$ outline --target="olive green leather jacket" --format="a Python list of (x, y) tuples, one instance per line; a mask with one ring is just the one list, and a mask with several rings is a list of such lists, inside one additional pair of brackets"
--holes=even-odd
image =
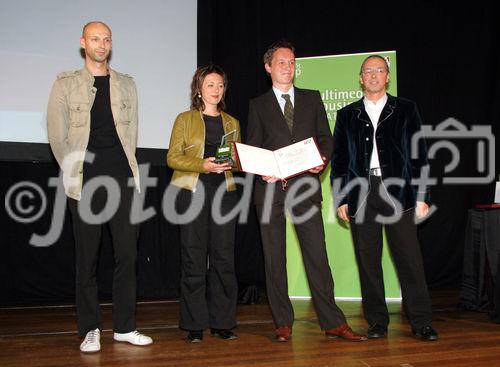
[[(171, 182), (174, 185), (194, 192), (200, 174), (207, 174), (203, 167), (204, 160), (205, 134), (205, 125), (203, 120), (201, 111), (197, 110), (191, 110), (180, 113), (176, 118), (171, 135), (169, 147), (167, 155), (167, 165), (174, 170)], [(236, 130), (238, 142), (240, 140), (240, 130), (239, 121), (234, 118), (225, 112), (221, 112), (224, 131), (226, 133)], [(236, 189), (233, 177), (231, 171), (224, 171), (227, 191), (233, 191)]]

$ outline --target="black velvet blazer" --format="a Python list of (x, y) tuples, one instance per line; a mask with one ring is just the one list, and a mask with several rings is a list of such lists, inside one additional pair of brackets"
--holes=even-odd
[[(417, 153), (412, 158), (412, 137), (421, 129), (421, 120), (415, 103), (405, 99), (388, 95), (388, 100), (380, 116), (376, 131), (377, 148), (382, 176), (388, 192), (392, 197), (394, 209), (398, 212), (414, 208), (417, 200), (429, 203), (430, 199), (428, 186), (424, 184), (419, 186), (414, 179), (420, 178), (423, 167), (428, 167), (426, 143), (422, 137), (415, 146)], [(370, 162), (373, 145), (373, 135), (374, 129), (362, 99), (345, 107), (338, 111), (333, 137), (334, 143), (331, 165), (331, 177), (336, 207), (348, 203), (349, 215), (354, 216), (365, 199), (369, 189), (369, 176)], [(351, 183), (351, 189), (346, 188)], [(355, 182), (362, 184), (357, 186)]]

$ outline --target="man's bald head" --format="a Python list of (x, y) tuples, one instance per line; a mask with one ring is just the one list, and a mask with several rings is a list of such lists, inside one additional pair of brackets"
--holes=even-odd
[(103, 22), (99, 21), (91, 21), (84, 26), (82, 31), (82, 35), (83, 39), (86, 35), (86, 32), (90, 29), (96, 27), (105, 27), (111, 36), (111, 30), (109, 26)]

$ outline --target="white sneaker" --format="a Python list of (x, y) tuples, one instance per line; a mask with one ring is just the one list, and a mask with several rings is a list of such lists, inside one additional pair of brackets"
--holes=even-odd
[(152, 344), (153, 342), (152, 338), (148, 336), (141, 334), (137, 330), (127, 333), (114, 333), (114, 340), (124, 342), (128, 342), (134, 345), (137, 345), (142, 346)]
[(100, 350), (101, 349), (100, 340), (100, 331), (97, 327), (97, 329), (89, 331), (86, 335), (84, 340), (81, 344), (80, 347), (80, 351), (85, 353), (96, 352)]

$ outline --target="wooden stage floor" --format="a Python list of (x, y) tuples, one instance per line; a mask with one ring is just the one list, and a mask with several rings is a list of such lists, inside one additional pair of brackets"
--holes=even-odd
[[(435, 366), (500, 366), (500, 326), (491, 322), (486, 313), (460, 312), (456, 309), (458, 294), (449, 292), (433, 292), (434, 324), (440, 335), (439, 342), (422, 342), (412, 337), (407, 323), (402, 316), (400, 303), (390, 303), (391, 322), (388, 337), (382, 340), (374, 340), (358, 343), (326, 338), (320, 330), (310, 300), (294, 300), (296, 321), (293, 330), (293, 339), (288, 343), (272, 343), (274, 327), (267, 305), (239, 305), (238, 310), (238, 326), (235, 330), (240, 339), (232, 341), (225, 341), (206, 335), (202, 343), (194, 345), (186, 342), (186, 333), (177, 328), (178, 302), (155, 302), (139, 303), (137, 313), (138, 329), (154, 338), (153, 346), (139, 347), (113, 342), (111, 327), (111, 306), (105, 304), (102, 309), (105, 330), (101, 338), (102, 348), (99, 353), (85, 354), (79, 352), (79, 340), (76, 333), (75, 310), (73, 306), (29, 308), (0, 308), (0, 367), (53, 366), (134, 366), (138, 367), (169, 366), (327, 366), (355, 367), (396, 366), (400, 367)], [(366, 325), (361, 315), (360, 302), (344, 302), (339, 302), (353, 328), (358, 331), (365, 331)]]

